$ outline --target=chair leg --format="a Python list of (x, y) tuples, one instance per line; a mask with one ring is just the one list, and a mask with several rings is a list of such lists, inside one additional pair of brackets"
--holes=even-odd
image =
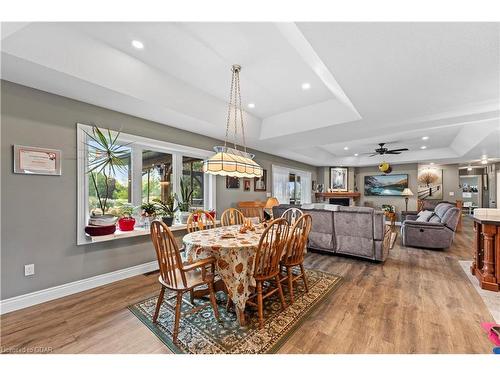
[(305, 270), (302, 263), (301, 265), (300, 263), (301, 274), (302, 272), (302, 277), (303, 279), (306, 292), (307, 294), (309, 291), (308, 284), (306, 275)]
[(290, 299), (291, 303), (294, 303), (294, 299), (293, 282), (293, 276), (291, 267), (287, 267), (288, 286), (290, 295)]
[(159, 295), (158, 298), (155, 311), (153, 318), (153, 323), (156, 323), (159, 314), (160, 308), (164, 298), (165, 288), (166, 287), (162, 285), (162, 287)]
[(192, 289), (190, 292), (190, 300), (191, 304), (194, 304), (194, 292)]
[(259, 329), (263, 329), (264, 327), (263, 308), (263, 296), (262, 283), (261, 281), (257, 281), (257, 295), (258, 311), (259, 325)]
[(173, 341), (177, 343), (177, 335), (178, 337), (180, 319), (182, 302), (182, 297), (183, 293), (178, 291), (177, 296), (175, 311), (175, 319), (173, 335)]
[(278, 289), (283, 311), (286, 307), (286, 304), (282, 288), (279, 278), (279, 275), (276, 275), (276, 279), (278, 287)]
[(214, 314), (217, 320), (219, 320), (219, 314), (218, 307), (216, 301), (215, 294), (214, 290), (213, 283), (209, 283), (208, 285), (210, 301), (213, 309), (214, 310)]

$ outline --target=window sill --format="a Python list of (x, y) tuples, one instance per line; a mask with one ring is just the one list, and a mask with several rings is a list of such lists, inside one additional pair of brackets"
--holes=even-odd
[[(85, 235), (89, 243), (94, 243), (103, 242), (125, 238), (132, 238), (134, 237), (150, 235), (150, 229), (145, 229), (142, 227), (138, 227), (131, 231), (120, 231), (118, 228), (114, 233), (110, 235), (97, 236), (93, 236)], [(175, 224), (169, 227), (172, 232), (186, 230), (186, 224)], [(216, 220), (216, 225), (220, 224), (220, 220)]]

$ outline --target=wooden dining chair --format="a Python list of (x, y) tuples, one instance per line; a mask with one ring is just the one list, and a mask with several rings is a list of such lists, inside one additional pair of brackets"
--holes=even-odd
[(240, 225), (244, 223), (245, 217), (242, 212), (237, 209), (233, 208), (228, 208), (222, 213), (220, 221), (221, 222), (221, 226)]
[[(307, 294), (309, 292), (307, 279), (303, 264), (305, 251), (309, 234), (312, 226), (312, 218), (308, 213), (299, 217), (291, 228), (289, 234), (284, 257), (282, 258), (280, 268), (286, 269), (286, 276), (280, 279), (281, 284), (287, 280), (291, 303), (294, 303), (294, 296), (293, 285), (298, 279), (302, 278), (305, 288)], [(294, 267), (299, 267), (300, 273), (295, 275), (292, 271)]]
[(187, 224), (187, 232), (189, 233), (202, 230), (208, 229), (212, 229), (216, 227), (216, 223), (214, 218), (209, 212), (202, 210), (196, 210), (188, 217)]
[[(264, 231), (259, 242), (255, 257), (255, 263), (253, 276), (256, 282), (256, 293), (250, 296), (247, 302), (250, 306), (254, 306), (258, 308), (259, 327), (261, 330), (264, 326), (263, 305), (264, 299), (271, 296), (277, 292), (279, 293), (282, 309), (286, 309), (286, 305), (280, 280), (280, 260), (287, 243), (288, 237), (289, 225), (285, 219), (280, 218), (271, 222), (269, 226)], [(274, 280), (275, 284), (270, 282), (266, 290), (263, 290), (264, 282)]]
[(259, 218), (259, 222), (263, 221), (264, 217), (264, 212), (265, 202), (259, 201), (241, 201), (237, 203), (237, 209), (247, 218)]
[(281, 217), (286, 219), (290, 226), (294, 225), (298, 218), (302, 216), (303, 212), (299, 209), (294, 207), (290, 208), (289, 208), (282, 213)]
[(184, 314), (191, 314), (209, 306), (209, 303), (194, 307), (190, 302), (183, 300), (183, 295), (187, 292), (192, 292), (196, 286), (206, 286), (209, 291), (210, 303), (214, 312), (215, 317), (219, 320), (219, 314), (216, 302), (214, 288), (215, 258), (208, 258), (192, 263), (183, 263), (180, 252), (176, 243), (175, 239), (167, 225), (158, 220), (154, 220), (151, 224), (151, 238), (155, 248), (159, 265), (160, 272), (159, 281), (161, 285), (161, 290), (157, 302), (155, 311), (152, 322), (156, 324), (166, 289), (176, 293), (170, 299), (176, 297), (176, 302), (173, 306), (167, 299), (167, 303), (175, 310), (175, 320), (173, 334), (173, 341), (177, 342), (181, 312), (182, 301), (184, 301), (193, 307)]

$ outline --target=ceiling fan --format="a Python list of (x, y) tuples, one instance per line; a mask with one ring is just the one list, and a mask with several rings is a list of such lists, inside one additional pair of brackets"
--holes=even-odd
[(371, 157), (378, 155), (398, 154), (399, 154), (404, 151), (408, 151), (410, 149), (406, 148), (394, 149), (391, 150), (383, 146), (387, 143), (380, 143), (378, 144), (380, 147), (374, 150), (374, 153), (366, 153)]

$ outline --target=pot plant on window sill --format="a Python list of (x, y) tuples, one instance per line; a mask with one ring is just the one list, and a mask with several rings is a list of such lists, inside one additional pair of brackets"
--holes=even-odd
[(175, 194), (175, 198), (178, 204), (178, 208), (180, 212), (178, 218), (179, 222), (182, 224), (186, 224), (190, 214), (189, 210), (191, 205), (191, 201), (193, 193), (193, 189), (189, 185), (185, 184), (184, 180), (181, 178), (180, 185), (181, 195), (181, 199)]
[[(85, 132), (87, 139), (85, 143), (88, 148), (88, 161), (86, 173), (90, 176), (91, 183), (97, 197), (99, 208), (92, 211), (88, 224), (85, 228), (85, 232), (91, 236), (109, 235), (115, 233), (117, 217), (109, 212), (110, 205), (108, 199), (112, 199), (112, 190), (110, 188), (112, 177), (110, 177), (120, 171), (125, 171), (125, 161), (128, 152), (125, 145), (120, 144), (118, 140), (120, 133), (118, 131), (113, 138), (109, 129), (104, 132), (98, 127), (94, 125), (91, 132)], [(102, 184), (101, 188), (98, 187)]]
[(165, 201), (158, 199), (154, 199), (156, 207), (156, 211), (159, 216), (161, 216), (163, 222), (168, 226), (172, 226), (175, 212), (178, 210), (178, 207), (174, 207), (175, 203), (175, 195), (171, 193), (167, 196)]
[(136, 220), (136, 219), (132, 217), (132, 216), (136, 210), (136, 207), (129, 203), (125, 203), (119, 207), (120, 217), (118, 221), (118, 226), (121, 232), (122, 231), (133, 231), (135, 226)]
[(146, 227), (155, 219), (157, 211), (157, 206), (153, 203), (147, 202), (149, 203), (143, 203), (141, 206), (142, 212), (141, 216), (145, 219), (144, 223)]

